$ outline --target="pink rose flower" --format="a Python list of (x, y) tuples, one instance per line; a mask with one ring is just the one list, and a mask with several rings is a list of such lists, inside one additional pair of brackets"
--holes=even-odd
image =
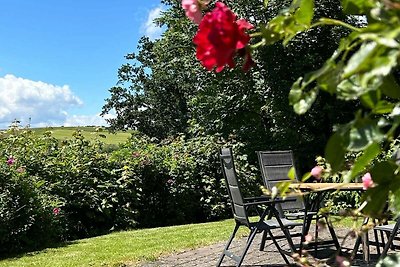
[(322, 167), (319, 166), (315, 166), (311, 171), (311, 175), (317, 179), (318, 180), (322, 179), (321, 178), (322, 172), (323, 171)]
[(53, 213), (56, 217), (60, 212), (60, 208), (57, 207), (53, 209)]
[(8, 157), (10, 158), (6, 161), (7, 165), (11, 166), (12, 165), (15, 163), (15, 159), (11, 156), (12, 157)]
[[(227, 64), (231, 68), (236, 67), (233, 58), (239, 50), (241, 53), (243, 48), (244, 50), (250, 40), (250, 36), (245, 31), (253, 28), (253, 25), (243, 19), (237, 20), (236, 15), (224, 4), (218, 1), (215, 8), (212, 11), (207, 13), (201, 21), (198, 31), (193, 40), (196, 45), (196, 57), (207, 70), (212, 71), (216, 66), (216, 72), (221, 72)], [(250, 68), (252, 64), (250, 53), (242, 53), (245, 57), (244, 71)]]
[(365, 190), (371, 187), (372, 187), (373, 183), (372, 177), (371, 176), (369, 172), (367, 172), (362, 178), (363, 185), (363, 189)]
[(195, 23), (199, 25), (202, 19), (202, 15), (200, 3), (199, 4), (198, 0), (182, 0), (182, 7), (185, 11), (186, 16)]

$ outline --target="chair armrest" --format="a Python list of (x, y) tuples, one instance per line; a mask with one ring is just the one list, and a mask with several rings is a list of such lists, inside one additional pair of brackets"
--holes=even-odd
[(271, 200), (271, 197), (263, 195), (264, 196), (250, 197), (246, 197), (243, 199), (247, 202), (248, 201), (260, 201), (267, 200)]
[(273, 199), (266, 197), (267, 198), (262, 198), (262, 199), (257, 201), (249, 202), (244, 203), (244, 206), (261, 205), (268, 205), (275, 204), (279, 203), (288, 202), (296, 201), (296, 199)]

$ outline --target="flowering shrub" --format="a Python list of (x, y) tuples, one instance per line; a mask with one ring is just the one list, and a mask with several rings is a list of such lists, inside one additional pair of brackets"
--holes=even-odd
[[(182, 137), (158, 144), (143, 136), (135, 135), (125, 144), (109, 153), (104, 151), (104, 144), (99, 141), (89, 142), (78, 133), (70, 140), (60, 141), (52, 137), (50, 132), (38, 137), (30, 131), (11, 131), (3, 132), (0, 141), (0, 237), (1, 253), (38, 248), (49, 243), (96, 235), (119, 229), (169, 225), (198, 222), (226, 217), (231, 213), (227, 204), (226, 189), (222, 179), (218, 157), (219, 145), (215, 137), (200, 137), (187, 140)], [(244, 179), (247, 188), (257, 190), (255, 168), (241, 163), (247, 162), (243, 156), (238, 158), (238, 171)], [(11, 154), (13, 159), (12, 164), (7, 164)]]
[[(126, 179), (132, 180), (136, 188), (140, 188), (140, 194), (138, 194), (137, 217), (140, 226), (156, 226), (178, 224), (190, 222), (202, 222), (219, 218), (225, 218), (230, 212), (227, 202), (226, 189), (222, 180), (218, 155), (219, 146), (215, 137), (200, 137), (186, 140), (183, 136), (169, 141), (165, 141), (161, 144), (156, 144), (145, 138), (134, 135), (131, 140), (111, 156), (111, 161), (119, 162), (125, 166)], [(241, 172), (246, 174), (244, 181), (247, 181), (249, 190), (256, 188), (254, 169), (250, 172)], [(243, 164), (237, 164), (243, 168)]]
[(15, 253), (24, 250), (30, 250), (37, 249), (56, 241), (59, 241), (62, 234), (58, 219), (54, 218), (52, 211), (53, 204), (57, 202), (57, 198), (49, 195), (44, 187), (44, 182), (34, 176), (30, 176), (25, 172), (21, 172), (14, 166), (9, 165), (5, 159), (0, 165), (0, 256), (10, 252)]

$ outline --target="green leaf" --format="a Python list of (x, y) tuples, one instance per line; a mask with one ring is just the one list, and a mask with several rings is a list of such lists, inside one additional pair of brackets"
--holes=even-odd
[(281, 196), (285, 196), (287, 191), (289, 191), (289, 187), (291, 183), (292, 182), (279, 182), (277, 185), (278, 190)]
[(330, 164), (333, 171), (335, 172), (339, 170), (342, 166), (344, 162), (344, 158), (346, 152), (344, 148), (344, 140), (342, 136), (337, 132), (336, 131), (329, 139), (327, 144), (325, 148), (325, 157)]
[(283, 33), (279, 25), (283, 22), (284, 18), (285, 17), (275, 17), (274, 19), (270, 21), (267, 25), (260, 27), (261, 31), (263, 40), (266, 45), (270, 45), (276, 43), (274, 42), (280, 41), (283, 37)]
[(343, 78), (345, 79), (350, 77), (356, 73), (361, 71), (367, 67), (366, 64), (368, 64), (371, 59), (371, 56), (375, 53), (378, 48), (378, 46), (376, 42), (372, 42), (368, 43), (364, 43), (358, 50), (349, 60), (345, 68), (344, 69)]
[(395, 107), (395, 104), (389, 102), (384, 100), (380, 101), (378, 103), (372, 111), (375, 114), (388, 114), (392, 112)]
[(325, 63), (321, 70), (319, 77), (317, 79), (318, 84), (319, 88), (332, 94), (335, 93), (338, 85), (341, 81), (341, 74), (343, 70), (343, 63), (339, 62), (337, 65), (332, 59), (328, 59)]
[(345, 68), (344, 67), (343, 79), (347, 79), (356, 74), (361, 75), (359, 80), (361, 87), (367, 87), (373, 84), (378, 84), (376, 80), (378, 79), (380, 81), (379, 86), (381, 83), (383, 78), (391, 73), (392, 69), (397, 65), (397, 59), (399, 55), (399, 49), (395, 48), (390, 48), (379, 44), (375, 42), (369, 42), (361, 45), (357, 52), (350, 58)]
[(315, 100), (317, 95), (317, 90), (318, 89), (314, 88), (308, 92), (305, 93), (303, 92), (301, 99), (296, 103), (293, 105), (294, 111), (298, 114), (303, 114), (307, 112), (310, 107), (311, 107)]
[(302, 176), (302, 177), (301, 181), (304, 182), (308, 180), (311, 176), (311, 174), (312, 173), (308, 172), (306, 173)]
[(292, 87), (289, 93), (289, 103), (294, 107), (294, 111), (298, 114), (303, 114), (307, 112), (314, 102), (316, 98), (318, 90), (316, 87), (312, 88), (307, 92), (304, 91), (305, 87), (307, 86), (307, 82), (302, 83), (302, 78), (299, 78), (292, 86)]
[(289, 170), (288, 174), (288, 178), (292, 180), (296, 180), (296, 174), (294, 166), (293, 168), (292, 166)]
[(394, 207), (396, 211), (396, 215), (399, 216), (400, 214), (400, 177), (398, 176), (397, 175), (394, 179), (394, 181), (392, 182), (390, 187), (392, 192), (392, 198)]
[(379, 143), (382, 141), (385, 136), (382, 134), (377, 124), (377, 121), (366, 118), (367, 119), (356, 119), (351, 126), (349, 138), (349, 145), (347, 146), (347, 150), (357, 152), (365, 149), (374, 142)]
[[(355, 177), (367, 167), (371, 162), (374, 159), (380, 154), (381, 150), (379, 144), (378, 144), (374, 142), (366, 148), (361, 156), (355, 161), (351, 170), (351, 173), (349, 177), (351, 178), (351, 179)], [(351, 182), (349, 181), (344, 181), (347, 182)]]
[(279, 15), (270, 20), (266, 26), (261, 27), (261, 31), (263, 38), (264, 44), (269, 45), (274, 43), (279, 40), (283, 39), (283, 44), (285, 45), (296, 35), (300, 32), (307, 30), (310, 26), (314, 13), (314, 0), (294, 0), (288, 10), (286, 10)]
[(368, 87), (362, 87), (361, 84), (361, 78), (359, 75), (355, 75), (347, 79), (342, 80), (338, 85), (337, 88), (337, 92), (338, 98), (346, 100), (354, 100), (370, 91), (375, 90), (377, 86), (381, 85), (379, 84), (374, 84)]
[(362, 201), (367, 201), (367, 205), (363, 208), (362, 212), (368, 216), (372, 218), (378, 218), (382, 213), (386, 205), (388, 199), (389, 189), (387, 186), (381, 186), (377, 186), (369, 189), (364, 193), (362, 197)]
[(293, 8), (299, 4), (299, 8), (297, 10), (295, 14), (296, 21), (297, 23), (309, 26), (310, 25), (314, 15), (314, 0), (296, 0), (292, 2)]
[(342, 0), (342, 5), (343, 11), (347, 14), (360, 15), (364, 15), (369, 9), (373, 7), (373, 5), (370, 0)]
[(371, 109), (373, 109), (377, 104), (381, 98), (381, 92), (378, 90), (372, 90), (374, 91), (369, 91), (362, 95), (361, 95), (360, 99), (362, 104), (367, 107)]
[(389, 185), (394, 180), (395, 176), (395, 172), (397, 168), (397, 166), (394, 162), (390, 161), (383, 161), (385, 162), (380, 162), (374, 165), (370, 172), (372, 179), (374, 182), (380, 185)]
[(395, 79), (393, 75), (394, 74), (390, 74), (385, 77), (381, 86), (380, 85), (380, 89), (383, 93), (384, 94), (392, 98), (396, 99), (400, 99), (400, 87), (398, 83)]

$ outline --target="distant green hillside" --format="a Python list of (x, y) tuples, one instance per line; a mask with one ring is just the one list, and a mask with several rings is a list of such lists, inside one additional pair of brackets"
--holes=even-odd
[[(98, 132), (95, 130), (99, 127), (48, 127), (46, 128), (31, 128), (34, 132), (38, 134), (42, 134), (47, 131), (51, 131), (53, 136), (58, 139), (62, 140), (69, 139), (73, 138), (73, 134), (76, 130), (80, 130), (82, 134), (86, 139), (91, 140), (98, 138), (105, 143), (110, 144), (117, 144), (125, 142), (131, 135), (133, 131), (132, 130), (126, 131), (119, 131), (114, 134), (107, 131), (109, 130), (104, 129)], [(107, 138), (99, 138), (99, 134), (105, 135)]]

